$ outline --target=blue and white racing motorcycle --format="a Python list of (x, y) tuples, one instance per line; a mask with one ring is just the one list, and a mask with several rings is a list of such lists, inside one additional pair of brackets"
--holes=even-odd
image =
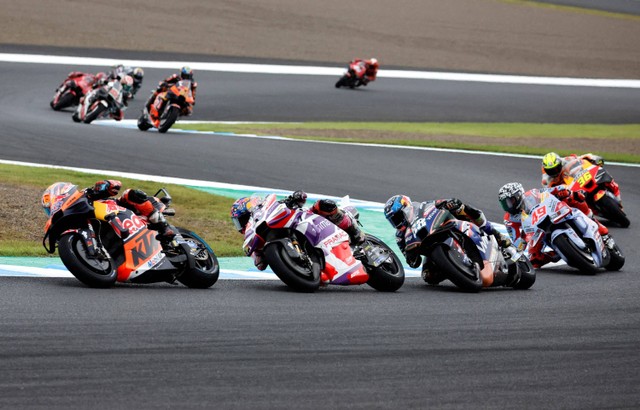
[(531, 189), (531, 194), (525, 196), (524, 205), (527, 216), (523, 218), (522, 226), (527, 240), (527, 245), (532, 248), (542, 242), (556, 252), (568, 265), (578, 269), (582, 272), (595, 275), (601, 267), (613, 271), (621, 269), (625, 262), (625, 258), (620, 249), (611, 238), (606, 246), (599, 232), (597, 224), (578, 209), (572, 208), (549, 193)]

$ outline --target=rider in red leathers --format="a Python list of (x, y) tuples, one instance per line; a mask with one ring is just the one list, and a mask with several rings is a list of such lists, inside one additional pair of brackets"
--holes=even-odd
[[(522, 230), (522, 218), (526, 215), (524, 211), (524, 200), (526, 196), (533, 195), (532, 190), (525, 192), (523, 186), (517, 182), (512, 182), (505, 185), (499, 189), (498, 197), (499, 201), (505, 213), (504, 218), (504, 223), (511, 238), (515, 242), (521, 242), (525, 240), (524, 232)], [(543, 189), (543, 191), (550, 193), (571, 207), (579, 210), (592, 219), (598, 226), (598, 230), (608, 248), (613, 246), (608, 229), (593, 217), (593, 214), (585, 201), (585, 197), (583, 193), (579, 191), (572, 191), (564, 185), (560, 185), (552, 188)], [(561, 258), (554, 252), (542, 252), (544, 244), (541, 240), (535, 248), (528, 247), (529, 258), (535, 268), (539, 268), (544, 265), (551, 262), (556, 262)]]
[(364, 69), (364, 74), (360, 81), (362, 85), (366, 86), (370, 82), (376, 80), (379, 64), (376, 58), (372, 58), (368, 60), (359, 59), (355, 59), (350, 62), (350, 66), (354, 64), (358, 65)]

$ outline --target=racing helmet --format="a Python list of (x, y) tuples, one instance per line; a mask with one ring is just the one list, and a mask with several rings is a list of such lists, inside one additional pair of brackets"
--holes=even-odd
[(236, 200), (232, 205), (230, 213), (231, 218), (233, 223), (235, 227), (240, 233), (244, 233), (247, 224), (250, 218), (250, 210), (253, 205), (252, 199), (249, 197), (243, 197)]
[(142, 68), (138, 67), (136, 67), (132, 72), (132, 77), (139, 82), (141, 82), (143, 79), (144, 75), (144, 71)]
[(193, 70), (188, 66), (184, 66), (181, 68), (181, 72), (180, 75), (183, 80), (192, 80), (193, 78)]
[(120, 81), (121, 84), (124, 92), (131, 93), (134, 81), (132, 77), (128, 75), (125, 75)]
[(378, 60), (375, 58), (371, 58), (369, 61), (370, 66), (371, 66), (377, 70), (379, 66)]
[(563, 167), (563, 163), (562, 159), (558, 154), (554, 152), (550, 152), (545, 155), (542, 159), (542, 167), (545, 173), (550, 176), (554, 177), (558, 176), (561, 172)]
[(384, 213), (385, 217), (394, 228), (399, 229), (402, 227), (406, 227), (413, 219), (413, 207), (410, 197), (403, 195), (396, 195), (390, 198), (389, 198), (384, 207)]
[(52, 206), (65, 197), (70, 195), (76, 186), (68, 182), (56, 182), (48, 187), (43, 193), (41, 199), (41, 204), (46, 215), (50, 218), (52, 211)]
[(500, 204), (504, 211), (508, 212), (510, 214), (514, 215), (522, 211), (525, 191), (521, 183), (513, 182), (503, 185), (498, 192), (498, 197)]

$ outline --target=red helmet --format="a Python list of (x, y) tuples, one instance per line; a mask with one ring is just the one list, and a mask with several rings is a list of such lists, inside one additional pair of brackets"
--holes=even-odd
[(371, 58), (368, 63), (369, 63), (370, 66), (376, 69), (380, 68), (379, 67), (379, 64), (377, 59), (375, 58)]

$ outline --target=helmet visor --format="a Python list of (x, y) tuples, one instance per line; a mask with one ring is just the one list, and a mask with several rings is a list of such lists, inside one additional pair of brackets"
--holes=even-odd
[(401, 211), (393, 213), (394, 214), (389, 215), (388, 219), (395, 228), (399, 228), (404, 225), (405, 221), (405, 216), (404, 212)]
[(499, 200), (501, 206), (503, 210), (511, 214), (516, 214), (519, 210), (519, 206), (521, 202), (521, 197), (508, 197)]
[(560, 163), (555, 166), (551, 168), (545, 168), (545, 173), (550, 176), (552, 177), (556, 177), (557, 176), (561, 173), (562, 169), (562, 164)]
[(244, 232), (247, 223), (248, 223), (250, 215), (247, 213), (237, 217), (233, 217), (231, 218), (234, 225), (236, 229), (240, 232)]

